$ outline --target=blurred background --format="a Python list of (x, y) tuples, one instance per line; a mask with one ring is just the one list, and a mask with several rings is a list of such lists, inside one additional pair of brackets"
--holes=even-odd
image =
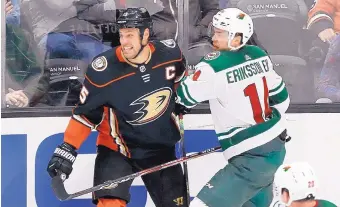
[(255, 33), (249, 44), (255, 44), (265, 49), (269, 54), (275, 66), (275, 70), (283, 77), (290, 93), (292, 104), (336, 103), (340, 101), (340, 37), (338, 33), (340, 29), (340, 9), (337, 0), (302, 0), (188, 0), (187, 4), (183, 5), (184, 1), (170, 0), (66, 0), (59, 1), (42, 0), (5, 0), (5, 20), (4, 28), (6, 38), (2, 38), (3, 43), (2, 82), (2, 110), (36, 108), (37, 113), (41, 109), (48, 108), (73, 107), (78, 101), (78, 96), (85, 71), (93, 57), (119, 44), (118, 30), (115, 25), (115, 21), (121, 10), (130, 7), (138, 7), (142, 6), (148, 9), (153, 18), (154, 24), (152, 39), (176, 39), (186, 56), (189, 70), (206, 54), (212, 50), (207, 31), (213, 16), (221, 9), (231, 7), (236, 7), (251, 15), (255, 25)]

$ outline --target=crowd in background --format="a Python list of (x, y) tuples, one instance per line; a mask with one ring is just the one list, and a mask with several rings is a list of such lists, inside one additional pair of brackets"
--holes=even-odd
[[(2, 70), (3, 79), (2, 92), (3, 100), (2, 107), (37, 107), (60, 106), (73, 106), (77, 104), (82, 83), (87, 66), (95, 56), (119, 44), (119, 36), (114, 22), (123, 9), (130, 7), (146, 7), (153, 18), (153, 31), (152, 38), (161, 40), (173, 38), (177, 41), (179, 36), (178, 21), (178, 0), (64, 0), (60, 1), (42, 0), (7, 0), (5, 8), (6, 20), (6, 49), (5, 66)], [(255, 36), (249, 44), (255, 44), (266, 50), (274, 63), (275, 69), (285, 80), (293, 103), (331, 103), (340, 101), (340, 1), (335, 0), (206, 0), (189, 0), (189, 42), (187, 56), (188, 68), (192, 68), (205, 55), (213, 50), (208, 33), (208, 29), (213, 16), (221, 9), (229, 7), (237, 7), (247, 13), (253, 18), (255, 29)]]

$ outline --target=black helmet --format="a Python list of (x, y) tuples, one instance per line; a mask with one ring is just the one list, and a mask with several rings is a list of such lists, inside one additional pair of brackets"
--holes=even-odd
[(151, 33), (152, 27), (152, 20), (150, 15), (146, 8), (142, 7), (138, 8), (129, 8), (122, 12), (118, 18), (117, 21), (118, 28), (137, 28), (141, 30), (141, 33), (144, 33), (144, 31), (147, 27)]

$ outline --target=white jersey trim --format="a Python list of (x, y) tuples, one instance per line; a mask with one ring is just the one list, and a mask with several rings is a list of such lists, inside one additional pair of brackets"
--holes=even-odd
[(275, 92), (271, 92), (271, 94), (269, 91), (269, 96), (273, 96), (280, 93), (281, 91), (282, 93), (282, 91), (285, 87), (285, 83), (283, 83), (279, 89), (274, 91)]
[(314, 16), (309, 20), (307, 27), (307, 29), (310, 29), (311, 25), (315, 22), (316, 22), (317, 19), (324, 17), (328, 19), (333, 22), (333, 20), (329, 15), (323, 14), (319, 14)]
[(275, 125), (266, 131), (262, 133), (255, 136), (249, 138), (237, 144), (230, 147), (223, 152), (224, 157), (228, 160), (233, 157), (242, 153), (250, 150), (265, 144), (276, 138), (279, 135), (286, 129), (285, 124), (285, 119), (282, 117)]
[[(244, 130), (247, 128), (243, 127), (241, 128), (239, 128), (232, 132), (232, 133), (225, 135), (220, 136), (219, 135), (218, 140), (227, 139), (232, 137), (239, 132)], [(231, 129), (227, 130), (228, 131), (236, 127), (232, 127)]]
[(86, 120), (81, 117), (82, 116), (76, 115), (74, 113), (73, 118), (75, 119), (86, 126), (90, 128), (92, 129), (90, 130), (94, 129), (94, 126), (86, 121)]

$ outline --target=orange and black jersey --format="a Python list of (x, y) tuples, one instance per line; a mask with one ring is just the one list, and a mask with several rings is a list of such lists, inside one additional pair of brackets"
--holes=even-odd
[(179, 48), (173, 40), (167, 40), (163, 41), (155, 41), (148, 44), (150, 51), (150, 55), (145, 64), (138, 65), (131, 63), (123, 57), (120, 46), (105, 52), (94, 58), (93, 62), (89, 66), (86, 74), (83, 88), (80, 95), (80, 104), (74, 109), (72, 118), (66, 130), (64, 141), (78, 148), (79, 148), (92, 129), (96, 129), (99, 133), (97, 141), (97, 145), (103, 145), (112, 149), (120, 152), (126, 156), (139, 159), (153, 155), (155, 152), (166, 149), (175, 145), (180, 138), (180, 135), (173, 114), (175, 103), (175, 83), (179, 81), (185, 72), (185, 60)]
[(340, 1), (338, 0), (315, 0), (315, 1), (310, 10), (308, 14), (309, 20), (308, 18), (308, 23), (307, 28), (312, 30), (316, 32), (318, 34), (324, 30), (329, 28), (333, 28), (335, 32), (339, 33), (340, 31)]

